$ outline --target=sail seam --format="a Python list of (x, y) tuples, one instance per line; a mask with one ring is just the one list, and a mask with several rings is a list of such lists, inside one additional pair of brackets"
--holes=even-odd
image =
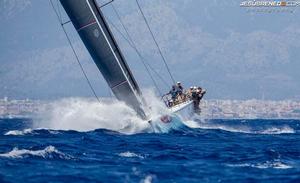
[(96, 23), (97, 23), (95, 20), (77, 29), (78, 32), (83, 29), (90, 26), (95, 24)]
[(127, 35), (128, 39), (125, 38), (125, 34), (124, 36), (121, 31), (110, 21), (110, 22), (113, 26), (120, 34), (129, 44), (136, 52), (142, 63), (145, 68), (146, 71), (150, 77), (150, 78), (152, 81), (160, 96), (162, 96), (162, 93), (159, 88), (158, 85), (155, 80), (146, 64), (138, 50), (134, 43), (133, 39), (131, 37), (120, 16), (113, 4), (113, 2), (111, 5), (121, 24)]
[(132, 86), (130, 82), (128, 82), (129, 80), (127, 76), (127, 75), (123, 69), (123, 68), (119, 60), (114, 51), (114, 50), (108, 40), (108, 38), (107, 38), (105, 33), (97, 19), (97, 18), (94, 11), (91, 6), (89, 0), (86, 0), (87, 4), (88, 4), (89, 8), (91, 11), (101, 31), (104, 37), (112, 52), (117, 61), (118, 65), (120, 66), (121, 70), (123, 73), (130, 87), (130, 88), (136, 96), (137, 96), (135, 91)]
[(126, 81), (128, 80), (123, 81), (117, 84), (110, 88), (113, 89), (117, 87), (126, 83), (127, 82), (129, 81)]

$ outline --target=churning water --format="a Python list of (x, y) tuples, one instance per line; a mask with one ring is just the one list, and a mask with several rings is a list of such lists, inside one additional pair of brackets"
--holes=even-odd
[[(73, 181), (80, 182), (223, 182), (253, 182), (257, 181), (272, 182), (300, 182), (300, 120), (206, 120), (196, 119), (192, 121), (183, 121), (181, 128), (171, 130), (166, 133), (151, 133), (148, 123), (139, 119), (132, 110), (122, 103), (112, 102), (101, 104), (81, 99), (67, 99), (55, 102), (37, 116), (33, 118), (24, 118), (0, 119), (0, 182), (69, 182)], [(153, 115), (163, 111), (158, 107), (152, 110)]]

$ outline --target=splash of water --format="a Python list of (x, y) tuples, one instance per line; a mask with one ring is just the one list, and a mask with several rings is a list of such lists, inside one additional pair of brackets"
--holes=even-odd
[[(102, 99), (101, 103), (98, 102), (92, 99), (82, 98), (65, 98), (51, 103), (43, 110), (39, 114), (34, 120), (34, 128), (42, 128), (58, 130), (65, 130), (88, 131), (99, 129), (106, 129), (127, 134), (132, 134), (144, 132), (156, 132), (150, 124), (138, 117), (135, 111), (124, 103), (111, 98)], [(170, 114), (170, 113), (161, 101), (157, 98), (152, 90), (145, 90), (143, 95), (146, 100), (147, 106), (151, 106), (150, 108), (146, 108), (147, 112), (152, 119), (159, 119), (163, 115)]]
[[(238, 125), (233, 126), (229, 124), (221, 124), (215, 123), (209, 120), (204, 120), (199, 116), (195, 115), (193, 120), (182, 121), (178, 116), (174, 116), (154, 94), (153, 90), (146, 90), (142, 92), (145, 97), (147, 105), (152, 107), (146, 108), (147, 112), (151, 117), (152, 121), (151, 125), (146, 121), (139, 118), (135, 111), (122, 102), (112, 99), (102, 99), (101, 103), (91, 99), (83, 98), (68, 98), (52, 102), (51, 104), (42, 111), (34, 121), (34, 128), (42, 128), (58, 130), (65, 130), (88, 131), (99, 129), (106, 129), (126, 134), (134, 134), (144, 132), (159, 132), (166, 133), (173, 129), (178, 129), (185, 125), (190, 128), (215, 129), (238, 133), (263, 134), (276, 134), (295, 133), (295, 130), (288, 126), (272, 126), (257, 130), (250, 127), (245, 124)], [(164, 115), (172, 115), (173, 119), (171, 124), (162, 124), (159, 119)], [(32, 133), (31, 131), (12, 131), (5, 135), (16, 135)]]
[(34, 128), (45, 128), (59, 130), (68, 130), (85, 131), (89, 131), (102, 128), (131, 134), (132, 133), (140, 132), (145, 130), (148, 128), (148, 124), (137, 116), (134, 110), (129, 107), (125, 105), (125, 103), (110, 99), (100, 103), (91, 99), (81, 98), (68, 98), (56, 101), (49, 104), (37, 117), (34, 121)]

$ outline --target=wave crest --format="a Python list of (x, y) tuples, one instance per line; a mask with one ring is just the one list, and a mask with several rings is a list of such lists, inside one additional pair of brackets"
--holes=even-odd
[(266, 169), (270, 168), (279, 169), (287, 169), (294, 168), (290, 165), (286, 164), (279, 161), (272, 162), (268, 161), (267, 162), (254, 164), (249, 163), (237, 164), (227, 164), (227, 166), (232, 167), (249, 167), (261, 169)]
[(59, 131), (53, 130), (37, 129), (32, 129), (28, 128), (30, 129), (16, 130), (11, 130), (5, 133), (3, 134), (7, 136), (8, 136), (12, 135), (10, 136), (16, 136), (31, 135), (38, 135), (43, 132), (46, 131), (47, 133), (55, 135), (60, 133)]
[(284, 126), (282, 127), (271, 127), (266, 129), (259, 132), (261, 134), (292, 134), (297, 132), (292, 128), (288, 126)]
[(124, 152), (117, 154), (121, 157), (134, 158), (135, 157), (143, 159), (144, 157), (143, 156), (132, 152), (127, 151), (125, 152)]
[(259, 129), (255, 127), (248, 125), (242, 124), (239, 125), (221, 124), (216, 123), (212, 120), (207, 120), (209, 121), (196, 119), (192, 121), (186, 121), (185, 123), (188, 127), (193, 128), (207, 129), (214, 130), (221, 130), (236, 133), (256, 134), (269, 135), (289, 134), (293, 134), (296, 133), (296, 130), (287, 125), (273, 126), (260, 126)]
[(33, 150), (23, 149), (19, 149), (16, 147), (11, 151), (6, 153), (0, 154), (0, 157), (11, 158), (24, 158), (29, 156), (33, 156), (45, 158), (50, 158), (50, 159), (58, 157), (60, 159), (71, 159), (72, 157), (63, 153), (59, 151), (53, 146), (49, 145), (51, 146), (47, 146), (45, 149), (39, 150)]
[(12, 130), (5, 133), (4, 135), (20, 135), (33, 134), (34, 133), (32, 129), (26, 129), (22, 130)]

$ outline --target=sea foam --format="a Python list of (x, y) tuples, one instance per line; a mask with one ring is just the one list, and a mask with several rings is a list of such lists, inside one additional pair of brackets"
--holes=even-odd
[[(42, 110), (34, 120), (34, 128), (39, 128), (59, 130), (91, 131), (97, 129), (106, 129), (126, 134), (132, 134), (144, 132), (152, 132), (153, 130), (147, 121), (142, 120), (133, 109), (129, 107), (123, 102), (118, 101), (115, 99), (101, 99), (101, 102), (91, 99), (83, 98), (67, 98), (55, 101), (50, 104), (43, 110)], [(159, 115), (168, 114), (168, 111), (164, 105), (154, 94), (151, 89), (143, 91), (143, 96), (145, 96), (146, 102), (152, 108), (145, 108), (147, 113), (154, 119), (159, 119)]]
[(266, 129), (259, 132), (261, 134), (292, 134), (297, 132), (292, 128), (288, 126), (284, 126), (282, 127), (271, 127)]
[(106, 129), (130, 134), (142, 131), (146, 129), (149, 124), (138, 117), (134, 111), (123, 103), (113, 100), (101, 102), (100, 103), (96, 101), (82, 98), (69, 98), (53, 102), (43, 111), (39, 115), (34, 121), (34, 128), (42, 128), (58, 130), (68, 130), (85, 131), (89, 131), (97, 129)]
[(193, 128), (207, 129), (214, 130), (221, 130), (236, 133), (258, 134), (270, 135), (287, 134), (292, 134), (297, 132), (294, 129), (287, 125), (271, 126), (266, 126), (259, 130), (245, 124), (242, 124), (237, 126), (233, 126), (229, 124), (221, 124), (215, 123), (211, 120), (197, 119), (198, 118), (195, 119), (190, 121), (186, 121), (184, 122), (188, 127)]
[(143, 159), (144, 157), (143, 156), (132, 152), (127, 151), (125, 152), (124, 152), (117, 154), (121, 157), (134, 158), (135, 157)]
[(156, 177), (152, 175), (147, 175), (147, 176), (139, 182), (144, 183), (152, 183), (154, 178)]
[(12, 130), (5, 133), (4, 135), (20, 135), (33, 134), (34, 133), (32, 129), (26, 129), (22, 130)]
[(13, 150), (9, 152), (1, 154), (0, 153), (0, 157), (11, 158), (23, 158), (29, 156), (33, 156), (45, 158), (51, 158), (58, 157), (61, 159), (68, 159), (72, 158), (72, 157), (63, 153), (59, 151), (53, 146), (48, 146), (45, 149), (39, 150), (18, 149), (17, 147), (13, 148)]
[[(30, 129), (16, 130), (11, 130), (3, 134), (8, 136), (12, 135), (10, 136), (16, 136), (31, 135), (39, 135), (40, 133), (40, 131), (38, 130), (43, 130), (45, 129), (40, 129), (41, 128), (36, 129), (32, 129), (28, 128)], [(49, 133), (55, 135), (60, 133), (59, 131), (53, 130), (48, 130), (50, 129), (46, 130)]]
[(266, 162), (253, 164), (251, 163), (235, 164), (227, 164), (227, 166), (232, 167), (249, 167), (261, 169), (267, 169), (271, 168), (276, 169), (288, 169), (293, 168), (292, 166), (279, 161), (276, 161), (272, 162), (268, 161)]

